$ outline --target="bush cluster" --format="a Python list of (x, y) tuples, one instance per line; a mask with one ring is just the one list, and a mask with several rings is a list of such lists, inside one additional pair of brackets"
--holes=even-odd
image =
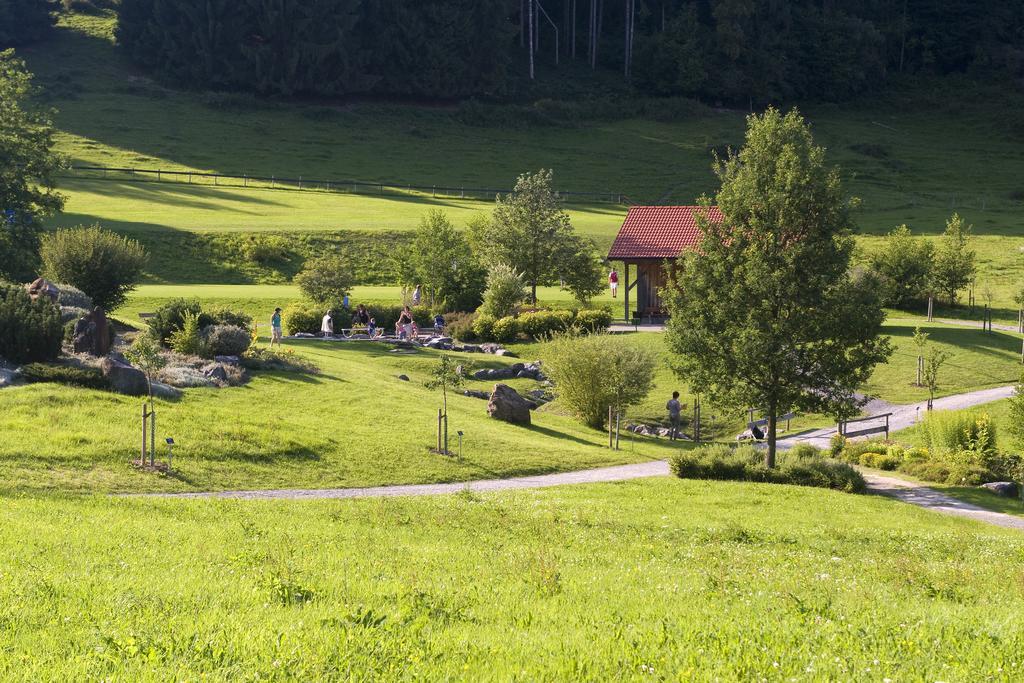
[(243, 327), (227, 324), (215, 324), (207, 327), (202, 330), (203, 339), (210, 355), (215, 356), (240, 356), (249, 348), (252, 339), (251, 333)]
[(472, 336), (479, 341), (505, 343), (514, 341), (521, 336), (531, 339), (542, 339), (557, 333), (567, 331), (572, 328), (587, 332), (600, 332), (608, 329), (612, 320), (611, 313), (603, 309), (585, 309), (576, 313), (568, 310), (527, 312), (517, 316), (506, 316), (497, 318), (485, 312), (480, 312), (472, 321)]
[(34, 302), (22, 286), (10, 284), (0, 284), (0, 357), (15, 363), (53, 360), (60, 354), (64, 331), (59, 307), (43, 296)]
[(41, 382), (49, 382), (94, 389), (105, 390), (109, 389), (109, 383), (98, 368), (86, 367), (77, 367), (62, 365), (53, 365), (41, 363), (30, 363), (20, 368), (20, 376), (24, 381), (32, 383)]
[(68, 229), (60, 229), (43, 237), (40, 246), (40, 257), (43, 263), (43, 274), (55, 282), (66, 282), (83, 291), (99, 306), (107, 310), (113, 309), (122, 304), (142, 273), (148, 259), (146, 252), (137, 241), (103, 229), (97, 226)]
[(826, 458), (816, 449), (808, 446), (779, 454), (776, 468), (768, 468), (763, 463), (764, 453), (751, 446), (734, 447), (723, 445), (713, 445), (695, 450), (675, 454), (670, 461), (671, 471), (680, 478), (761, 482), (799, 485), (833, 489), (853, 493), (863, 493), (866, 489), (866, 484), (860, 473), (846, 463)]
[(245, 352), (251, 342), (252, 317), (244, 313), (221, 308), (204, 311), (198, 299), (179, 299), (169, 301), (157, 309), (149, 322), (150, 334), (164, 346), (183, 354), (210, 357), (217, 355), (239, 355)]
[(477, 336), (474, 330), (473, 325), (477, 317), (477, 313), (450, 313), (445, 316), (446, 320), (446, 333), (453, 338), (459, 341), (466, 342), (472, 342), (477, 341)]

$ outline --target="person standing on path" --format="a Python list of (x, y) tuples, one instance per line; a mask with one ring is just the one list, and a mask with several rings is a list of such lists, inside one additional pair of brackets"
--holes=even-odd
[(617, 297), (618, 281), (618, 273), (613, 267), (608, 276), (608, 281), (611, 293), (614, 299)]
[(422, 294), (420, 285), (416, 285), (416, 286), (412, 295), (412, 306), (419, 306), (421, 302)]
[(275, 309), (271, 319), (271, 332), (270, 347), (272, 350), (275, 341), (280, 348), (282, 344), (281, 310), (279, 307)]
[(682, 407), (679, 401), (679, 391), (673, 391), (671, 399), (665, 404), (669, 414), (670, 430), (670, 441), (678, 440), (679, 435), (680, 426), (681, 420), (681, 413)]
[(328, 309), (322, 320), (322, 324), (321, 331), (324, 338), (333, 337), (334, 332), (333, 329), (333, 320), (331, 316), (331, 313)]

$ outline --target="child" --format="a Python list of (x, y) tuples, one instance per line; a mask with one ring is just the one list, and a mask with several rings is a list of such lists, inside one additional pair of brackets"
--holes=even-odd
[(375, 318), (371, 318), (367, 326), (367, 333), (370, 338), (375, 338), (377, 335), (377, 328)]
[(434, 331), (435, 335), (440, 336), (443, 334), (445, 323), (444, 317), (439, 312), (434, 318), (433, 325), (434, 323)]

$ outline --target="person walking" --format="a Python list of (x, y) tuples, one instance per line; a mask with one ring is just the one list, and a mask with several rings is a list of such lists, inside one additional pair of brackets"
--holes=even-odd
[(420, 305), (422, 296), (421, 285), (416, 285), (416, 286), (412, 295), (412, 304), (414, 307)]
[(333, 329), (333, 321), (330, 310), (323, 316), (321, 331), (324, 338), (333, 337), (334, 332)]
[(618, 275), (617, 271), (613, 267), (608, 276), (608, 281), (611, 293), (614, 299), (617, 297), (618, 281)]
[(671, 399), (667, 402), (666, 407), (669, 414), (670, 430), (670, 441), (678, 440), (679, 436), (681, 417), (681, 413), (682, 407), (679, 401), (679, 391), (673, 391)]
[(271, 319), (271, 332), (270, 347), (272, 350), (275, 341), (280, 348), (282, 344), (281, 308), (275, 308), (275, 309)]

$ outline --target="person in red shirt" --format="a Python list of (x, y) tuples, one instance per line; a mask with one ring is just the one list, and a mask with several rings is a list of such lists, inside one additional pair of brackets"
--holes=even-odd
[(617, 271), (613, 268), (610, 272), (608, 277), (608, 281), (612, 296), (617, 298), (618, 280), (618, 275)]

